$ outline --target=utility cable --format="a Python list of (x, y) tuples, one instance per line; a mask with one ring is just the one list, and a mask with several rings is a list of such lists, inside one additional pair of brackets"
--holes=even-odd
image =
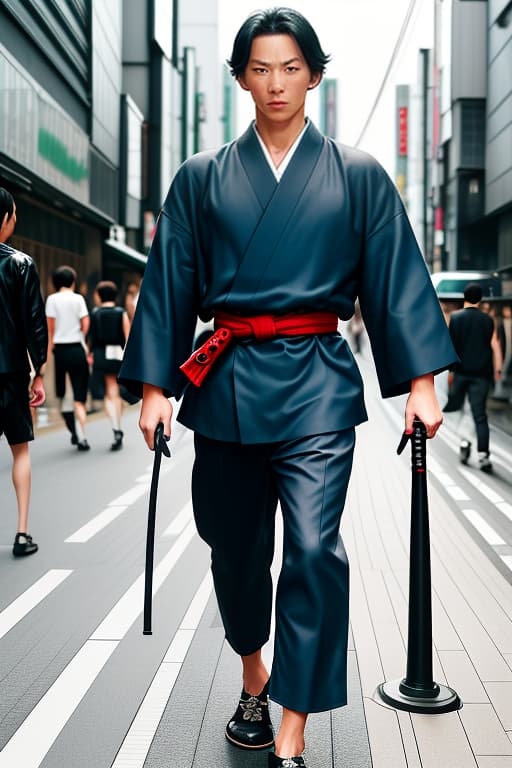
[(411, 0), (410, 2), (388, 65), (374, 102), (357, 141), (354, 146), (357, 148), (362, 140), (371, 121), (374, 115), (381, 98), (403, 42), (418, 0)]

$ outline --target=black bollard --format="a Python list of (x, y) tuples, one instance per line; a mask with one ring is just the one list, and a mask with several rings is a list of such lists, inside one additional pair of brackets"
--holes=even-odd
[(397, 453), (401, 453), (410, 438), (412, 448), (411, 526), (408, 636), (406, 677), (402, 680), (388, 681), (378, 686), (377, 692), (385, 703), (401, 710), (426, 714), (438, 714), (459, 710), (463, 705), (457, 693), (449, 687), (438, 684), (433, 679), (432, 656), (432, 624), (430, 546), (426, 461), (426, 429), (421, 421), (415, 420), (412, 435), (403, 434)]

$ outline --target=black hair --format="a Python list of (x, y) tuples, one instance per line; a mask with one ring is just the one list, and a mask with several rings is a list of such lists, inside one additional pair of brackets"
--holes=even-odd
[(0, 187), (0, 226), (3, 221), (6, 214), (7, 214), (7, 222), (11, 219), (14, 209), (14, 200), (12, 195), (4, 188)]
[(96, 287), (96, 290), (102, 302), (110, 302), (115, 301), (118, 292), (117, 285), (112, 281), (100, 281)]
[(280, 34), (289, 35), (295, 39), (306, 61), (312, 75), (323, 74), (330, 58), (322, 49), (317, 34), (307, 19), (300, 13), (292, 9), (284, 7), (278, 7), (265, 10), (257, 11), (250, 15), (241, 26), (235, 38), (231, 57), (227, 62), (234, 77), (242, 76), (248, 64), (252, 44), (255, 37), (266, 35), (276, 35)]
[(77, 275), (75, 270), (71, 266), (64, 265), (55, 270), (52, 275), (52, 280), (55, 290), (58, 291), (63, 287), (70, 288), (77, 280)]
[(477, 304), (481, 301), (482, 297), (482, 290), (481, 286), (477, 283), (470, 283), (465, 286), (464, 293), (464, 300), (471, 304)]

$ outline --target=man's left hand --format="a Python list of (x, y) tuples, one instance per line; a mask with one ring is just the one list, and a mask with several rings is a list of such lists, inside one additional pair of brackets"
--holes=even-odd
[(442, 423), (443, 419), (435, 391), (433, 374), (427, 374), (412, 380), (411, 392), (407, 401), (405, 416), (405, 430), (407, 434), (411, 434), (413, 430), (413, 422), (416, 417), (426, 426), (427, 437), (433, 438)]
[(43, 380), (42, 376), (38, 375), (34, 377), (30, 390), (30, 396), (29, 405), (32, 407), (39, 407), (44, 403), (45, 399), (45, 392), (44, 387)]

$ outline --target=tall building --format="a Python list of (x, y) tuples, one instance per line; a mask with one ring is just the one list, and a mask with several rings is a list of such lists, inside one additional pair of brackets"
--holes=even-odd
[[(485, 215), (492, 219), (496, 232), (496, 245), (497, 267), (502, 268), (508, 266), (512, 267), (512, 0), (494, 0), (488, 3), (487, 37), (488, 41), (487, 62), (486, 142), (485, 159), (486, 170), (485, 187)], [(512, 283), (509, 292), (512, 294)]]
[(510, 91), (510, 74), (512, 70), (512, 2), (505, 0), (436, 0), (434, 82), (435, 96), (434, 105), (436, 160), (434, 175), (434, 200), (436, 211), (436, 236), (438, 264), (445, 269), (494, 269), (501, 264), (511, 263), (512, 237), (512, 95)]
[(202, 148), (222, 144), (222, 69), (217, 46), (217, 0), (45, 0), (0, 0), (0, 184), (12, 191), (17, 201), (18, 223), (12, 243), (33, 256), (39, 268), (44, 296), (52, 291), (51, 274), (58, 265), (69, 264), (77, 270), (79, 287), (92, 307), (94, 286), (102, 278), (115, 279), (123, 292), (129, 282), (142, 274), (155, 223), (173, 176), (182, 160)]
[(67, 263), (76, 268), (80, 281), (86, 281), (89, 290), (102, 273), (102, 245), (118, 216), (118, 162), (121, 49), (119, 37), (121, 1), (115, 0), (93, 14), (85, 2), (66, 2), (28, 3), (12, 0), (0, 3), (0, 183), (15, 193), (19, 213), (15, 244), (35, 257), (40, 271), (44, 293), (51, 291), (51, 273), (58, 264)]

